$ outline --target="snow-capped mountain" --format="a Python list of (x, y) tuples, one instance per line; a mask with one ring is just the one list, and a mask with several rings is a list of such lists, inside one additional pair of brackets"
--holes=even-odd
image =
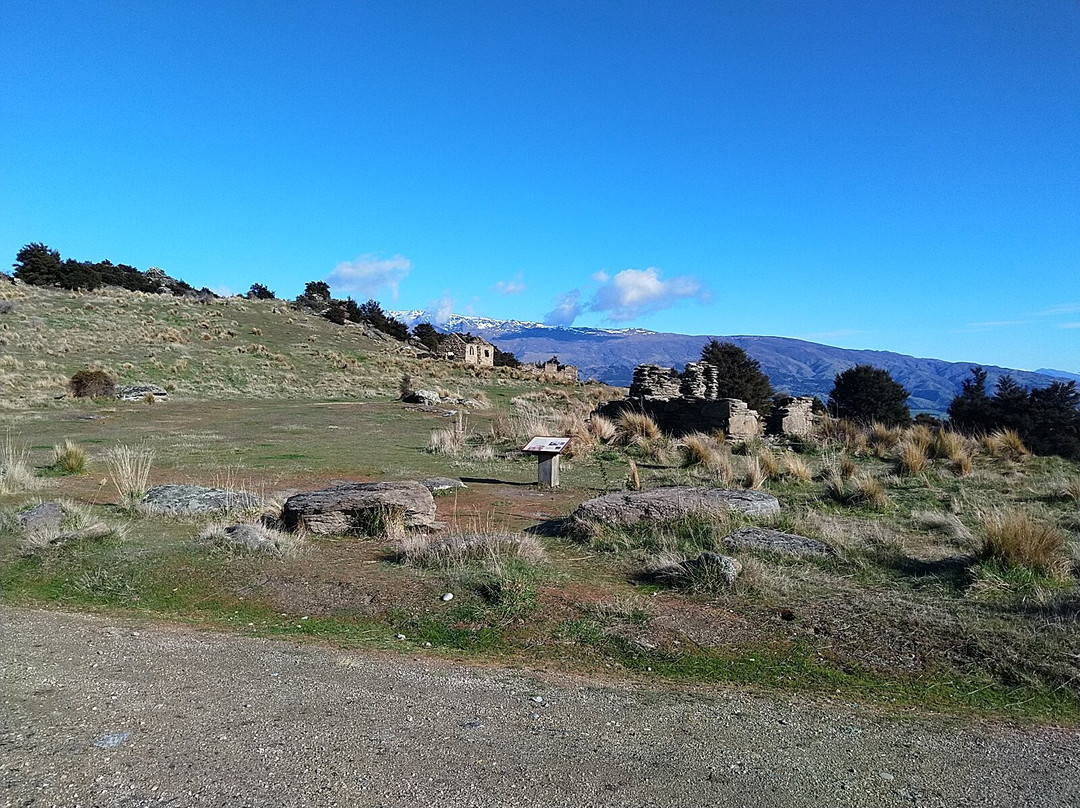
[[(512, 352), (522, 361), (537, 362), (556, 356), (564, 363), (578, 365), (582, 379), (592, 378), (624, 387), (630, 383), (634, 367), (646, 363), (679, 368), (699, 358), (703, 346), (711, 339), (735, 343), (758, 362), (777, 390), (797, 395), (815, 395), (826, 399), (837, 374), (857, 364), (869, 364), (885, 369), (911, 392), (909, 404), (913, 411), (943, 414), (976, 363), (987, 369), (989, 389), (1002, 375), (1009, 374), (1025, 387), (1045, 387), (1052, 382), (1080, 378), (1076, 374), (1050, 370), (1030, 371), (1014, 370), (978, 362), (953, 363), (931, 358), (918, 358), (892, 352), (838, 348), (791, 338), (763, 336), (687, 335), (651, 331), (644, 329), (604, 329), (552, 326), (532, 322), (453, 315), (437, 328), (445, 332), (470, 332), (491, 341), (502, 350)], [(424, 311), (391, 312), (393, 316), (409, 325), (430, 320)]]

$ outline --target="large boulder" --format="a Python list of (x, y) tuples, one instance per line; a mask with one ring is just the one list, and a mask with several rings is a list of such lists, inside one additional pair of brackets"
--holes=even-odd
[(835, 555), (835, 550), (829, 545), (821, 541), (770, 529), (746, 527), (735, 531), (724, 538), (723, 542), (727, 548), (735, 550), (751, 550), (780, 553), (799, 556), (828, 556)]
[(17, 519), (19, 527), (25, 532), (45, 532), (59, 529), (66, 516), (65, 512), (59, 503), (46, 501), (18, 514)]
[(661, 523), (668, 522), (693, 514), (720, 514), (734, 512), (756, 516), (778, 514), (780, 509), (777, 498), (761, 491), (696, 487), (668, 487), (648, 490), (619, 492), (596, 497), (581, 504), (572, 516), (572, 522), (581, 529), (588, 530), (590, 525), (605, 524), (628, 526), (644, 521)]
[(313, 533), (327, 535), (355, 533), (370, 533), (383, 519), (382, 515), (391, 515), (393, 520), (399, 519), (404, 529), (433, 528), (437, 526), (435, 504), (431, 492), (421, 483), (414, 481), (392, 482), (355, 482), (338, 484), (328, 488), (295, 495), (286, 500), (282, 513), (283, 523), (290, 529), (304, 528)]
[(145, 513), (154, 514), (191, 515), (249, 510), (261, 507), (263, 503), (259, 496), (246, 492), (190, 485), (170, 484), (153, 487), (149, 490), (139, 504), (139, 510)]

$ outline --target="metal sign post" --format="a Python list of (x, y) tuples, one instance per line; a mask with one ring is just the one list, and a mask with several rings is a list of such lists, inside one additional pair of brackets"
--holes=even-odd
[(553, 488), (559, 486), (559, 457), (561, 453), (569, 443), (571, 439), (567, 437), (534, 437), (522, 450), (536, 455), (538, 463), (538, 483), (539, 487)]

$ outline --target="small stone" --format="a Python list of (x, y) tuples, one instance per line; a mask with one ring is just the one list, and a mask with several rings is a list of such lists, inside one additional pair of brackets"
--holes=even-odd
[(406, 636), (403, 634), (397, 633), (399, 634), (395, 634), (395, 639), (401, 641), (405, 640)]
[(446, 602), (453, 600), (455, 594), (448, 592), (441, 596), (441, 601)]
[(882, 771), (879, 775), (880, 778), (885, 781), (892, 781), (895, 779), (893, 775), (886, 771)]
[(430, 648), (432, 647), (432, 643), (430, 642), (425, 642), (424, 645), (425, 648)]
[(541, 704), (545, 702), (544, 701), (543, 697), (537, 695), (531, 697), (531, 701), (537, 704)]

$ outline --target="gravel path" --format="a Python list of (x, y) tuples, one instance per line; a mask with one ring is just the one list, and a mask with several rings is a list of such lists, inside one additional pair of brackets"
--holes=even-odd
[(2, 614), (3, 721), (1, 739), (4, 806), (497, 806), (1047, 806), (1080, 806), (1080, 731), (1015, 728), (950, 719), (890, 720), (853, 706), (752, 696), (734, 689), (691, 693), (538, 678), (410, 657), (356, 653), (87, 615), (6, 608)]

